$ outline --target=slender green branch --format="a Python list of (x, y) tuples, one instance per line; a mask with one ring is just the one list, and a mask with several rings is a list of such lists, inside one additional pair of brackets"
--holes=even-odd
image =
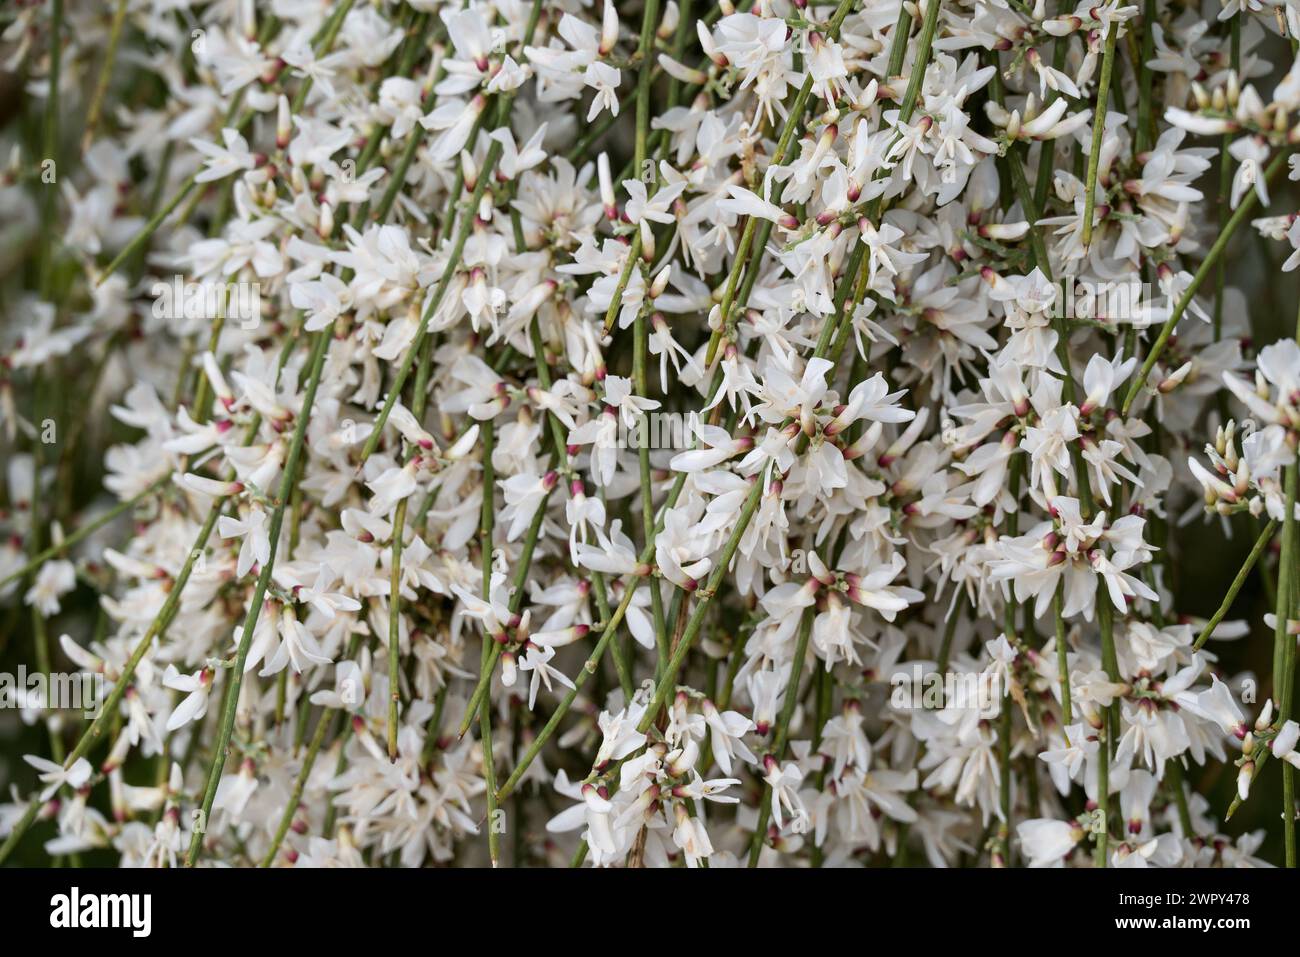
[[(536, 510), (531, 524), (525, 537), (523, 551), (514, 581), (509, 607), (512, 614), (518, 614), (526, 595), (525, 583), (531, 564), (531, 557), (537, 543), (552, 489), (548, 490)], [(492, 642), (488, 658), (483, 663), (478, 682), (467, 705), (457, 736), (462, 738), (468, 730), (477, 714), (479, 706), (487, 692), (495, 666), (505, 648), (500, 642)]]
[(127, 12), (128, 0), (118, 0), (111, 20), (108, 43), (104, 58), (89, 106), (85, 123), (85, 130), (82, 141), (82, 152), (86, 151), (94, 141), (104, 100), (109, 86)]
[[(1118, 704), (1114, 702), (1103, 711), (1098, 754), (1098, 776), (1097, 801), (1100, 814), (1100, 828), (1097, 838), (1096, 858), (1097, 866), (1108, 867), (1109, 826), (1111, 821), (1109, 792), (1110, 788), (1109, 768), (1115, 741), (1115, 734), (1118, 727)], [(1108, 595), (1101, 589), (1097, 597), (1097, 614), (1101, 635), (1102, 664), (1110, 681), (1118, 683), (1120, 678), (1113, 632), (1113, 612)]]
[[(647, 156), (647, 143), (650, 121), (650, 92), (655, 26), (658, 15), (659, 0), (647, 0), (643, 16), (638, 52), (642, 59), (638, 84), (634, 162), (635, 170), (641, 170)], [(638, 445), (642, 525), (645, 546), (649, 547), (654, 542), (655, 524), (653, 505), (649, 433), (648, 428)], [(636, 314), (633, 333), (633, 387), (638, 398), (649, 398), (646, 368), (649, 334), (647, 307), (643, 306)], [(662, 589), (651, 583), (652, 613), (659, 656), (658, 667), (662, 668), (666, 649)], [(640, 424), (648, 425), (648, 414), (641, 413)], [(635, 246), (630, 260), (639, 250)]]
[(310, 371), (301, 408), (299, 412), (269, 529), (270, 554), (259, 574), (245, 619), (235, 660), (229, 679), (229, 688), (225, 701), (201, 807), (199, 826), (194, 829), (186, 857), (186, 866), (191, 867), (198, 862), (218, 785), (221, 778), (234, 725), (245, 663), (273, 570), (286, 508), (298, 478), (299, 469), (302, 463), (304, 440), (333, 332), (332, 326), (317, 333), (310, 361)]
[[(1224, 226), (1167, 320), (1162, 327), (1139, 372), (1132, 382), (1122, 405), (1122, 413), (1126, 415), (1145, 383), (1152, 369), (1162, 354), (1175, 327), (1198, 290), (1208, 277), (1223, 254), (1236, 229), (1249, 218), (1258, 202), (1258, 193), (1252, 189), (1245, 197)], [(1265, 181), (1271, 181), (1285, 167), (1290, 150), (1282, 150), (1271, 161), (1263, 174)]]
[(119, 503), (58, 541), (34, 555), (21, 567), (0, 580), (0, 589), (25, 576), (49, 559), (64, 553), (124, 513), (132, 509), (170, 483), (172, 477), (170, 473), (156, 481), (130, 499)]
[(1053, 600), (1053, 614), (1054, 618), (1058, 674), (1061, 696), (1063, 723), (1068, 726), (1073, 720), (1073, 708), (1068, 658), (1067, 631), (1062, 609), (1063, 603), (1064, 580), (1058, 584)]
[[(705, 367), (712, 367), (725, 332), (728, 320), (736, 300), (735, 293), (757, 229), (758, 219), (749, 216), (743, 229), (720, 305), (720, 320), (718, 326), (711, 334), (705, 358)], [(776, 148), (769, 162), (769, 167), (778, 166), (784, 162), (799, 127), (802, 123), (814, 83), (811, 70), (806, 76), (789, 111)], [(837, 38), (843, 21), (852, 8), (853, 0), (841, 0), (825, 32), (832, 38)], [(764, 250), (765, 240), (753, 245), (754, 252), (748, 267), (751, 273), (756, 271)], [(771, 201), (779, 205), (780, 185), (773, 183)], [(745, 302), (741, 299), (738, 304), (743, 308)], [(769, 233), (771, 224), (765, 222)]]
[(323, 744), (331, 723), (338, 715), (327, 709), (322, 711), (299, 773), (295, 780), (287, 803), (276, 831), (268, 848), (261, 861), (260, 867), (266, 868), (271, 866), (298, 810), (307, 780)]
[(1276, 527), (1276, 521), (1270, 520), (1265, 526), (1230, 586), (1221, 604), (1206, 624), (1194, 642), (1191, 650), (1196, 651), (1203, 647), (1231, 608), (1239, 592), (1254, 566), (1272, 538)]
[[(482, 598), (490, 602), (492, 571), (492, 556), (495, 516), (495, 474), (492, 459), (494, 448), (494, 423), (490, 420), (483, 424), (481, 435), (483, 442), (483, 495), (481, 509), (480, 532), (482, 575)], [(487, 800), (489, 857), (493, 867), (499, 866), (499, 842), (496, 814), (498, 806), (495, 781), (495, 761), (492, 732), (490, 695), (483, 694), (479, 708), (480, 742)], [(482, 638), (481, 669), (487, 670), (495, 643), (492, 636), (485, 632)]]
[(699, 632), (712, 600), (729, 572), (729, 567), (741, 540), (761, 501), (767, 475), (766, 470), (754, 478), (735, 526), (711, 574), (706, 587), (696, 591), (698, 601), (682, 635), (682, 639), (670, 657), (661, 680), (657, 683), (655, 693), (637, 729), (641, 734), (646, 732), (676, 686), (675, 680), (693, 643)]
[[(178, 610), (180, 600), (197, 558), (201, 554), (223, 510), (224, 499), (214, 503), (167, 595), (160, 610), (133, 649), (108, 695), (101, 704), (97, 715), (64, 761), (64, 767), (70, 767), (101, 740), (110, 723), (116, 720), (119, 705), (140, 662), (156, 638), (163, 634)], [(41, 803), (38, 799), (33, 799), (27, 813), (14, 827), (0, 851), (0, 864), (5, 860), (34, 820)]]
[[(322, 28), (313, 39), (313, 48), (317, 57), (328, 54), (333, 48), (344, 21), (356, 0), (341, 0), (331, 8), (330, 14)], [(312, 88), (314, 80), (309, 74), (303, 80), (291, 103), (291, 112), (296, 114), (301, 111)]]
[(392, 529), (390, 573), (389, 616), (387, 640), (387, 655), (389, 686), (389, 699), (387, 713), (387, 751), (390, 761), (396, 762), (398, 754), (398, 732), (400, 701), (400, 675), (399, 671), (401, 590), (402, 582), (402, 557), (405, 529), (405, 521), (408, 499), (404, 498), (396, 506)]
[[(359, 457), (359, 466), (365, 463), (378, 446), (388, 419), (427, 335), (429, 323), (441, 304), (459, 267), (466, 243), (472, 229), (478, 207), (490, 184), (503, 151), (500, 141), (492, 139), (452, 246), (446, 265), (428, 305), (422, 315), (415, 339), (404, 355), (389, 385), (387, 397)], [(540, 13), (541, 0), (534, 0), (523, 41), (525, 46), (531, 43)], [(500, 125), (508, 120), (516, 93), (512, 91), (502, 96), (497, 115)]]
[(512, 772), (496, 792), (496, 799), (499, 803), (512, 793), (524, 774), (568, 713), (587, 679), (596, 671), (602, 656), (617, 632), (617, 624), (621, 622), (631, 602), (636, 589), (630, 585), (625, 588), (623, 597), (613, 616), (601, 632), (600, 639), (574, 679), (574, 687), (568, 690), (540, 733), (534, 738)]
[[(1274, 645), (1273, 694), (1279, 703), (1279, 725), (1286, 723), (1292, 717), (1296, 648), (1296, 638), (1289, 632), (1289, 622), (1294, 612), (1295, 577), (1300, 569), (1300, 543), (1298, 539), (1296, 516), (1298, 466), (1294, 454), (1285, 471), (1285, 507), (1279, 564)], [(1285, 866), (1294, 869), (1297, 863), (1295, 825), (1294, 769), (1289, 762), (1283, 761), (1283, 797), (1282, 808)]]
[(1114, 64), (1116, 44), (1121, 25), (1113, 19), (1108, 28), (1101, 65), (1093, 127), (1090, 145), (1085, 192), (1085, 203), (1083, 215), (1081, 240), (1084, 247), (1089, 247), (1091, 243), (1100, 152), (1105, 130), (1105, 125), (1111, 81)]
[[(1226, 132), (1220, 140), (1220, 163), (1217, 201), (1218, 209), (1218, 221), (1222, 225), (1231, 193), (1231, 182), (1234, 162), (1229, 149), (1235, 136)], [(1218, 342), (1222, 336), (1222, 325), (1225, 283), (1226, 279), (1226, 261), (1220, 260), (1216, 274), (1214, 307), (1212, 318), (1214, 341)], [(1240, 75), (1240, 27), (1242, 15), (1240, 9), (1229, 20), (1230, 46), (1230, 67), (1235, 74)], [(1220, 410), (1222, 418), (1226, 421), (1227, 397), (1220, 398)]]
[[(43, 131), (43, 160), (57, 165), (59, 156), (60, 93), (63, 34), (63, 0), (51, 0), (51, 13), (48, 85)], [(49, 301), (53, 292), (55, 245), (58, 232), (55, 223), (58, 190), (51, 183), (44, 185), (42, 193), (42, 255), (40, 263), (40, 289), (42, 297)]]
[[(777, 721), (770, 756), (779, 763), (784, 754), (790, 722), (798, 700), (798, 690), (816, 610), (809, 608), (804, 611), (797, 638), (781, 711)], [(758, 808), (758, 818), (752, 837), (748, 862), (750, 868), (757, 867), (766, 837), (768, 819), (771, 813), (771, 787), (768, 786)]]

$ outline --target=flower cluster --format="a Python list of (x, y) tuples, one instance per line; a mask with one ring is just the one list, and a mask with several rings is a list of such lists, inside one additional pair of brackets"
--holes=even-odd
[[(31, 130), (0, 129), (9, 158), (0, 182), (6, 244), (31, 270), (7, 270), (0, 358), (0, 443), (6, 463), (0, 549), (1, 653), (42, 672), (102, 675), (102, 698), (80, 715), (47, 694), (26, 696), (1, 768), (0, 861), (14, 852), (64, 858), (103, 853), (125, 865), (356, 866), (504, 863), (615, 866), (840, 866), (849, 864), (1183, 866), (1278, 864), (1294, 832), (1294, 682), (1300, 570), (1296, 504), (1300, 347), (1259, 297), (1300, 259), (1300, 214), (1280, 215), (1300, 144), (1300, 6), (1267, 2), (1209, 7), (1037, 0), (762, 0), (742, 10), (727, 0), (419, 0), (86, 4), (49, 0), (4, 13), (4, 68), (22, 74)], [(1278, 800), (1252, 784), (1271, 755), (1287, 777), (1282, 825), (1254, 831), (1226, 822), (1240, 805)], [(1248, 555), (1210, 564), (1217, 592), (1201, 602), (1178, 579), (1203, 558), (1191, 538), (1256, 542)], [(1226, 270), (1233, 238), (1262, 241), (1251, 271)], [(1225, 766), (1238, 785), (1232, 807), (1210, 785)]]

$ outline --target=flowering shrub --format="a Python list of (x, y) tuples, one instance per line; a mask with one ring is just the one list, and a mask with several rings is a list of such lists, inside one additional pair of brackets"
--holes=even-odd
[[(6, 10), (3, 54), (22, 112), (0, 132), (11, 149), (0, 190), (8, 254), (0, 376), (5, 476), (0, 575), (5, 657), (38, 678), (6, 699), (0, 858), (113, 860), (125, 865), (587, 864), (633, 866), (848, 864), (1198, 866), (1294, 863), (1294, 683), (1300, 567), (1296, 501), (1300, 358), (1292, 319), (1266, 307), (1274, 251), (1300, 263), (1300, 224), (1285, 203), (1300, 110), (1299, 5), (1261, 0), (1224, 6), (989, 0), (787, 2), (561, 0), (181, 2), (45, 0)], [(84, 714), (57, 700), (58, 676), (101, 675)], [(1205, 566), (1215, 591), (1188, 604), (1176, 577)], [(1226, 820), (1247, 801), (1278, 823), (1254, 832)], [(1258, 676), (1226, 641), (1263, 649)], [(1225, 768), (1237, 798), (1220, 800), (1211, 783)]]

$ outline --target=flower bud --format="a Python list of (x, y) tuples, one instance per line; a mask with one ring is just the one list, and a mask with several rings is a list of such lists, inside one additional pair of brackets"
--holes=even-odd
[(335, 226), (335, 221), (332, 206), (327, 202), (322, 202), (319, 214), (317, 229), (318, 236), (323, 239), (328, 239), (333, 233)]
[(1261, 732), (1268, 728), (1271, 722), (1274, 706), (1271, 698), (1266, 700), (1260, 714), (1255, 723), (1254, 727), (1257, 732)]
[(603, 57), (607, 55), (614, 49), (618, 39), (619, 21), (617, 11), (612, 0), (606, 0), (603, 12), (602, 25), (598, 50), (598, 56)]
[(1248, 760), (1241, 765), (1237, 780), (1237, 789), (1238, 797), (1241, 801), (1245, 801), (1248, 797), (1250, 788), (1255, 770), (1255, 762)]
[(666, 7), (655, 35), (662, 40), (669, 40), (675, 32), (680, 18), (680, 10), (675, 0), (668, 0)]
[(276, 148), (283, 150), (288, 147), (292, 134), (292, 121), (289, 101), (287, 97), (282, 94), (279, 98), (277, 108)]
[(608, 155), (604, 151), (598, 155), (597, 167), (600, 197), (606, 217), (612, 221), (616, 221), (618, 217), (616, 200), (611, 177)]
[(662, 295), (666, 289), (671, 273), (672, 266), (670, 262), (664, 266), (654, 278), (649, 289), (649, 295), (651, 299), (655, 299)]
[(1174, 391), (1185, 380), (1192, 370), (1192, 362), (1188, 361), (1181, 366), (1174, 372), (1168, 376), (1157, 385), (1157, 389), (1162, 395), (1167, 395)]

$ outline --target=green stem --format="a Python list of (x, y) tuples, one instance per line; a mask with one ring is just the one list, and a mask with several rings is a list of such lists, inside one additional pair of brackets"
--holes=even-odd
[[(481, 434), (483, 441), (483, 492), (480, 527), (482, 576), (482, 597), (486, 601), (490, 600), (492, 569), (492, 549), (495, 515), (495, 477), (492, 456), (494, 448), (494, 423), (490, 419), (483, 424)], [(483, 694), (479, 708), (480, 738), (487, 805), (487, 826), (490, 861), (493, 867), (499, 866), (499, 840), (496, 818), (498, 803), (496, 796), (494, 751), (492, 741), (491, 708), (490, 694)], [(485, 632), (482, 639), (481, 668), (489, 676), (488, 662), (495, 643), (492, 637)]]
[[(642, 517), (645, 547), (650, 547), (655, 541), (655, 518), (653, 506), (649, 432), (648, 428), (638, 444)], [(644, 308), (638, 311), (634, 328), (633, 385), (637, 396), (648, 397), (646, 366), (648, 350), (649, 326)], [(656, 639), (657, 661), (657, 674), (661, 674), (667, 658), (666, 631), (662, 592), (656, 583), (651, 583), (652, 615)], [(640, 422), (648, 426), (648, 413), (642, 413)]]
[[(43, 159), (54, 164), (56, 178), (59, 149), (59, 124), (63, 12), (63, 0), (51, 0), (51, 15), (48, 88), (43, 134)], [(55, 239), (58, 232), (54, 225), (58, 192), (52, 182), (44, 185), (42, 196), (42, 234), (43, 254), (41, 260), (40, 287), (42, 298), (49, 300), (53, 292)]]
[[(407, 377), (428, 333), (429, 322), (441, 303), (460, 264), (466, 243), (476, 218), (476, 211), (491, 181), (504, 149), (498, 140), (492, 139), (452, 246), (451, 252), (428, 306), (423, 313), (415, 339), (404, 355), (390, 384), (386, 400), (359, 457), (359, 466), (364, 464), (377, 447), (392, 409), (401, 393)], [(540, 14), (541, 0), (534, 0), (522, 45), (530, 45)], [(508, 121), (516, 92), (503, 95), (497, 114), (500, 125)]]
[[(737, 304), (743, 309), (746, 303), (743, 299), (737, 301), (735, 295), (741, 272), (745, 266), (758, 223), (755, 217), (749, 217), (742, 232), (721, 302), (719, 326), (711, 334), (705, 359), (705, 367), (712, 367), (725, 332), (733, 306)], [(788, 114), (776, 148), (769, 162), (769, 167), (782, 165), (804, 116), (814, 83), (813, 75), (809, 71), (795, 98), (794, 103)], [(833, 39), (837, 37), (844, 19), (852, 8), (853, 0), (841, 0), (825, 32)], [(764, 250), (765, 242), (754, 245), (753, 257), (749, 263), (749, 272), (755, 272)], [(771, 202), (780, 204), (780, 185), (773, 183)]]
[[(1097, 799), (1100, 816), (1100, 832), (1098, 836), (1096, 860), (1097, 866), (1104, 868), (1108, 866), (1108, 848), (1110, 817), (1109, 783), (1109, 767), (1115, 731), (1118, 726), (1115, 713), (1119, 705), (1113, 703), (1102, 712), (1102, 727), (1098, 752), (1098, 778)], [(1108, 595), (1101, 589), (1097, 597), (1097, 613), (1101, 635), (1102, 663), (1110, 681), (1118, 683), (1120, 679), (1113, 633), (1113, 612)]]
[(1092, 134), (1088, 161), (1081, 240), (1084, 247), (1089, 247), (1091, 243), (1100, 152), (1103, 138), (1114, 60), (1115, 49), (1120, 27), (1119, 21), (1112, 21), (1109, 26), (1104, 46)]
[[(778, 719), (770, 755), (778, 764), (783, 756), (787, 741), (789, 725), (798, 700), (798, 689), (813, 623), (816, 616), (815, 609), (809, 608), (804, 612), (797, 638), (794, 656), (782, 706)], [(748, 863), (749, 868), (756, 867), (760, 858), (766, 835), (767, 823), (771, 813), (771, 789), (769, 785), (758, 809), (758, 818), (752, 838)]]
[[(332, 50), (344, 20), (354, 5), (355, 0), (342, 0), (333, 7), (323, 27), (313, 39), (312, 46), (318, 58), (327, 54)], [(314, 82), (309, 74), (304, 79), (291, 103), (291, 113), (296, 114), (300, 113)]]
[(222, 714), (201, 808), (200, 827), (195, 828), (186, 857), (186, 866), (191, 867), (197, 863), (202, 849), (205, 826), (209, 822), (216, 791), (221, 778), (234, 725), (245, 663), (273, 570), (287, 504), (298, 479), (307, 425), (311, 414), (333, 331), (332, 326), (318, 332), (311, 357), (310, 373), (281, 481), (269, 531), (270, 556), (258, 576), (251, 603), (245, 618), (235, 662), (229, 679), (230, 687)]
[[(1285, 472), (1285, 504), (1277, 591), (1274, 653), (1273, 692), (1279, 703), (1279, 726), (1286, 723), (1292, 716), (1296, 646), (1296, 638), (1289, 633), (1288, 625), (1293, 612), (1294, 580), (1300, 560), (1300, 550), (1297, 546), (1297, 524), (1295, 516), (1297, 497), (1297, 464), (1294, 455)], [(1283, 821), (1286, 868), (1296, 868), (1295, 808), (1293, 766), (1283, 761)]]
[[(117, 714), (118, 705), (130, 686), (130, 679), (154, 640), (164, 632), (178, 610), (180, 599), (198, 556), (202, 553), (223, 509), (224, 500), (214, 503), (180, 571), (176, 577), (159, 612), (134, 648), (115, 681), (113, 688), (100, 706), (98, 714), (64, 761), (64, 766), (69, 767), (85, 755), (102, 738), (107, 727)], [(40, 806), (40, 799), (33, 799), (27, 813), (14, 827), (0, 851), (0, 864), (5, 860), (33, 821)]]
[(995, 866), (1008, 867), (1011, 863), (1011, 851), (1010, 838), (1012, 818), (1011, 792), (1012, 788), (1011, 763), (1012, 700), (1008, 689), (1001, 701), (998, 731), (999, 791), (999, 807), (1002, 819), (998, 822), (998, 833), (997, 842), (998, 854), (994, 862)]
[(70, 534), (57, 543), (50, 546), (35, 554), (20, 568), (0, 580), (0, 589), (23, 577), (48, 560), (67, 551), (95, 532), (134, 507), (146, 498), (160, 490), (171, 482), (172, 476), (168, 475), (159, 479), (127, 501), (121, 502)]
[(1148, 149), (1152, 141), (1152, 104), (1154, 81), (1154, 71), (1147, 65), (1154, 55), (1154, 30), (1158, 19), (1156, 0), (1144, 0), (1142, 18), (1142, 35), (1136, 65), (1139, 77), (1139, 99), (1135, 140), (1135, 153), (1140, 154)]
[(631, 274), (640, 261), (642, 241), (639, 229), (631, 241), (626, 259), (620, 274), (609, 306), (608, 306), (603, 326), (603, 335), (607, 336), (611, 334), (622, 306), (622, 299), (630, 280)]
[(1058, 675), (1061, 693), (1063, 724), (1068, 726), (1073, 720), (1073, 711), (1066, 636), (1066, 627), (1062, 611), (1063, 601), (1064, 581), (1058, 584), (1053, 600), (1053, 610), (1055, 629)]
[[(511, 614), (518, 614), (526, 594), (525, 584), (533, 552), (536, 546), (549, 500), (549, 491), (538, 506), (524, 541), (524, 546), (516, 576), (509, 606)], [(479, 680), (468, 703), (457, 736), (462, 738), (468, 730), (489, 687), (494, 668), (504, 649), (502, 643), (492, 642), (490, 652), (481, 669)]]
[[(1194, 296), (1219, 261), (1236, 229), (1248, 219), (1258, 202), (1258, 193), (1252, 189), (1245, 197), (1224, 226), (1169, 317), (1164, 324), (1140, 371), (1131, 384), (1122, 406), (1122, 414), (1126, 415), (1154, 366), (1162, 354), (1175, 327)], [(1289, 150), (1282, 150), (1269, 164), (1263, 174), (1265, 181), (1272, 180), (1286, 165)]]
[(533, 740), (513, 771), (496, 792), (496, 799), (499, 803), (512, 793), (532, 762), (556, 730), (572, 706), (585, 682), (596, 671), (602, 656), (617, 632), (617, 625), (622, 619), (635, 593), (634, 587), (627, 585), (623, 597), (613, 616), (601, 633), (600, 639), (574, 679), (574, 687), (568, 690), (540, 733)]
[(720, 559), (713, 569), (706, 588), (697, 590), (698, 601), (683, 633), (681, 641), (673, 651), (661, 680), (657, 683), (655, 693), (637, 728), (639, 733), (645, 734), (675, 687), (675, 679), (701, 627), (712, 600), (720, 587), (741, 540), (760, 503), (767, 474), (766, 469), (753, 479), (751, 487), (732, 533), (725, 545)]
[(1193, 652), (1199, 650), (1208, 640), (1231, 608), (1239, 592), (1254, 566), (1272, 538), (1276, 527), (1276, 521), (1270, 520), (1262, 531), (1230, 586), (1221, 604), (1197, 637), (1192, 647)]
[(638, 172), (642, 169), (642, 165), (647, 156), (647, 140), (650, 123), (650, 87), (654, 57), (655, 26), (658, 16), (659, 0), (646, 0), (644, 7), (637, 55), (641, 58), (637, 91), (636, 128), (634, 152), (634, 166)]
[(397, 742), (400, 704), (400, 685), (399, 662), (401, 591), (401, 565), (405, 528), (405, 520), (408, 499), (402, 499), (396, 507), (392, 529), (388, 634), (387, 639), (389, 691), (389, 700), (387, 714), (387, 752), (391, 762), (396, 762), (398, 754)]
[[(1222, 137), (1220, 147), (1220, 172), (1217, 201), (1219, 224), (1223, 223), (1225, 210), (1229, 201), (1234, 161), (1229, 151), (1234, 136), (1230, 132)], [(1215, 297), (1212, 324), (1214, 341), (1218, 342), (1222, 336), (1223, 299), (1226, 280), (1226, 262), (1221, 261), (1216, 272)], [(1230, 68), (1239, 75), (1240, 67), (1240, 30), (1241, 14), (1240, 10), (1230, 18)], [(1221, 394), (1219, 400), (1221, 417), (1225, 422), (1227, 418), (1227, 398)]]
[(111, 22), (107, 48), (90, 103), (85, 124), (85, 131), (82, 142), (82, 151), (85, 152), (93, 142), (101, 113), (102, 107), (109, 85), (127, 11), (128, 0), (118, 0)]
[(1183, 770), (1178, 758), (1171, 758), (1165, 762), (1166, 778), (1166, 784), (1173, 796), (1185, 840), (1193, 838), (1195, 833), (1193, 828), (1188, 804), (1184, 787), (1184, 779)]
[(342, 712), (332, 713), (332, 709), (325, 709), (320, 716), (301, 769), (295, 780), (290, 796), (272, 841), (259, 866), (266, 868), (271, 866), (298, 810), (307, 780), (323, 744), (331, 722), (338, 724), (337, 719), (343, 716)]

